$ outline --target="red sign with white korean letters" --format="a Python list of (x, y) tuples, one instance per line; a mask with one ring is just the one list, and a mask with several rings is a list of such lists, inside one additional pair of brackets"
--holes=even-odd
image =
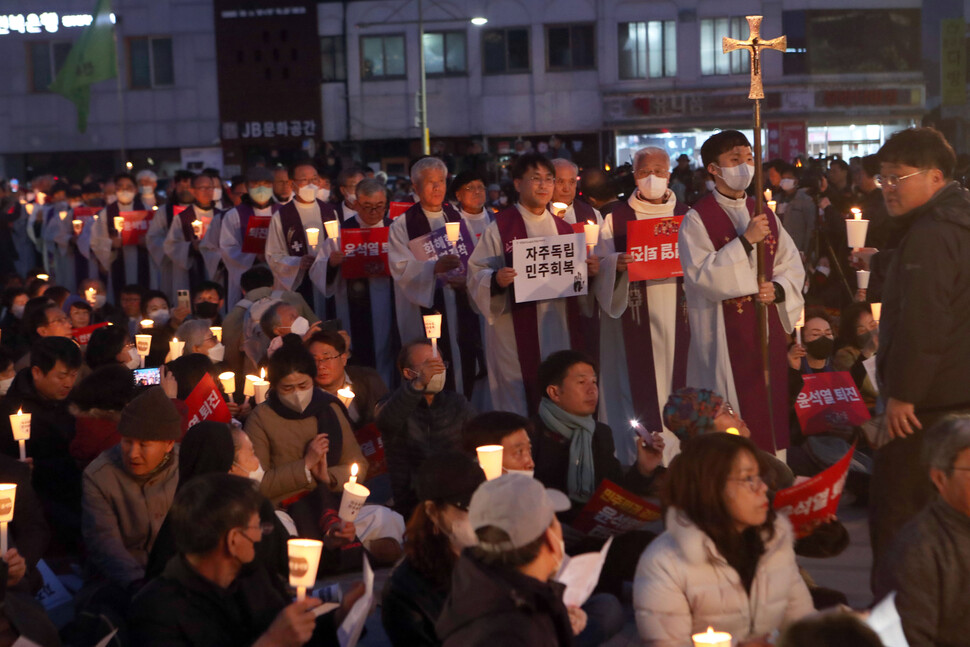
[(834, 427), (848, 427), (861, 425), (871, 417), (849, 372), (842, 371), (807, 374), (803, 375), (804, 385), (796, 400), (795, 409), (803, 434), (810, 435), (828, 432)]

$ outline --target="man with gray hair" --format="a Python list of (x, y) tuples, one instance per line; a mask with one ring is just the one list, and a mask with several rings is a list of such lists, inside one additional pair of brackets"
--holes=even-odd
[[(456, 254), (435, 252), (430, 259), (423, 249), (423, 243), (428, 241), (433, 231), (445, 228), (445, 222), (461, 223), (461, 214), (445, 200), (448, 175), (444, 162), (437, 158), (427, 157), (416, 161), (411, 170), (411, 179), (418, 201), (391, 224), (389, 231), (389, 268), (394, 282), (398, 329), (403, 340), (419, 339), (426, 337), (421, 315), (437, 312), (443, 315), (439, 349), (444, 360), (452, 363), (452, 370), (447, 373), (446, 387), (462, 393), (471, 401), (477, 383), (486, 388), (480, 377), (485, 374), (484, 355), (477, 314), (470, 306), (465, 285), (467, 272)], [(465, 241), (466, 245), (473, 246), (472, 241)]]
[[(627, 429), (626, 421), (637, 420), (649, 431), (665, 431), (665, 458), (668, 462), (679, 449), (678, 438), (662, 426), (661, 410), (671, 393), (686, 385), (686, 370), (689, 330), (684, 307), (683, 277), (661, 277), (654, 280), (630, 281), (625, 310), (620, 318), (601, 317), (600, 379), (603, 391), (612, 395), (604, 400), (599, 417), (614, 429), (617, 457), (625, 464), (631, 464), (637, 457), (636, 441)], [(666, 249), (676, 258), (678, 222), (670, 219), (686, 214), (688, 208), (678, 201), (673, 191), (668, 187), (670, 160), (666, 150), (656, 147), (644, 147), (634, 155), (634, 177), (638, 186), (627, 201), (618, 203), (606, 217), (601, 236), (602, 254), (616, 256), (618, 269), (633, 261), (632, 250), (642, 259), (646, 253), (642, 246), (632, 247), (630, 239), (631, 222), (651, 220), (666, 233)]]
[[(602, 229), (603, 219), (600, 213), (585, 201), (576, 199), (579, 170), (577, 165), (569, 160), (561, 158), (551, 159), (556, 172), (550, 211), (555, 215), (562, 218), (571, 225), (588, 222), (598, 224)], [(566, 205), (564, 210), (561, 205)]]
[[(376, 368), (386, 384), (392, 384), (395, 376), (394, 361), (400, 345), (395, 318), (393, 289), (385, 260), (371, 257), (366, 268), (368, 276), (344, 276), (343, 265), (346, 257), (342, 250), (329, 245), (320, 245), (309, 275), (315, 286), (325, 297), (335, 299), (336, 316), (349, 330), (353, 344), (353, 356), (357, 364)], [(388, 231), (391, 221), (386, 214), (388, 201), (386, 186), (378, 179), (362, 179), (355, 186), (357, 213), (343, 222), (344, 229), (368, 230), (386, 259), (388, 244)]]
[(940, 495), (901, 530), (885, 559), (875, 565), (873, 576), (873, 588), (877, 600), (890, 592), (896, 591), (895, 603), (907, 641), (912, 647), (965, 645), (970, 631), (970, 616), (966, 612), (966, 583), (970, 577), (970, 416), (960, 415), (945, 419), (925, 433), (924, 455), (929, 465), (929, 478)]

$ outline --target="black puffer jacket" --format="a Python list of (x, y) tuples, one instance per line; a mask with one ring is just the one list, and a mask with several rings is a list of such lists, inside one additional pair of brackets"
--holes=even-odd
[(465, 553), (459, 560), (453, 573), (452, 590), (436, 626), (438, 635), (442, 640), (444, 647), (560, 647), (574, 644), (567, 610), (562, 601), (564, 586), (556, 582), (544, 583), (513, 570), (504, 570), (487, 567)]
[(924, 205), (903, 217), (912, 218), (912, 224), (896, 250), (875, 255), (874, 272), (884, 268), (886, 278), (880, 327), (880, 349), (877, 355), (877, 367), (883, 394), (901, 401), (915, 404), (918, 413), (970, 407), (970, 315), (970, 194), (955, 181), (942, 189)]

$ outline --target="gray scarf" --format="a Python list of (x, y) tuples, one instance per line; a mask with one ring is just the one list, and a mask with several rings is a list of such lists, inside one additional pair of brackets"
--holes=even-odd
[(592, 446), (592, 439), (596, 424), (592, 416), (576, 416), (567, 412), (544, 396), (539, 405), (539, 414), (544, 424), (570, 441), (570, 447), (567, 480), (568, 496), (575, 501), (585, 502), (594, 494), (596, 487)]

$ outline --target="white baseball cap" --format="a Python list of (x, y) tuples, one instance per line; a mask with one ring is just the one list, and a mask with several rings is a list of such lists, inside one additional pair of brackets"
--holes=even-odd
[(556, 512), (568, 511), (572, 506), (567, 496), (558, 490), (547, 489), (537, 480), (521, 474), (508, 474), (481, 484), (472, 496), (469, 508), (469, 521), (474, 531), (491, 525), (502, 530), (509, 536), (509, 541), (495, 544), (480, 541), (478, 547), (491, 552), (505, 552), (524, 547), (539, 538), (550, 525)]

